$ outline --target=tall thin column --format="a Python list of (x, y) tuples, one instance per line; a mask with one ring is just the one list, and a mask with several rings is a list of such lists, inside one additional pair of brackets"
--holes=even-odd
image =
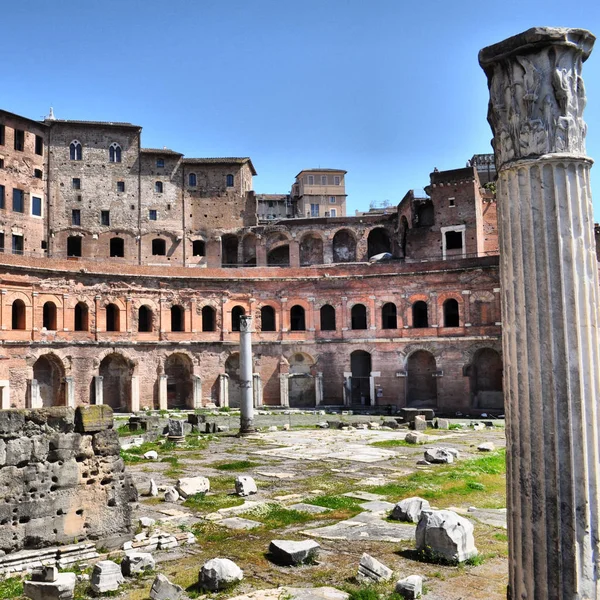
[(507, 465), (509, 556), (509, 598), (589, 600), (600, 598), (599, 412), (600, 388), (599, 288), (589, 176), (591, 162), (585, 155), (583, 111), (586, 99), (580, 68), (591, 52), (595, 37), (581, 29), (534, 28), (480, 51), (479, 60), (487, 75), (490, 92), (488, 119), (492, 127), (498, 178), (497, 186), (501, 265), (504, 372), (507, 425)]
[(253, 423), (254, 415), (253, 389), (253, 368), (251, 334), (252, 318), (249, 314), (240, 316), (240, 380), (241, 394), (240, 435), (244, 435), (255, 431)]

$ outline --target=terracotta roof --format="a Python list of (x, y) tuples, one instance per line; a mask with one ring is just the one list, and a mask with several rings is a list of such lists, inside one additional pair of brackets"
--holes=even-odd
[(183, 154), (170, 149), (165, 148), (161, 149), (155, 148), (141, 148), (141, 153), (152, 154), (166, 154), (179, 156), (183, 156)]
[(76, 120), (54, 119), (45, 119), (44, 123), (48, 125), (59, 124), (73, 124), (78, 125), (101, 126), (119, 127), (139, 129), (141, 130), (141, 126), (135, 125), (131, 123), (127, 122), (112, 122), (92, 121)]
[(251, 170), (253, 175), (258, 175), (249, 157), (218, 157), (216, 158), (185, 158), (183, 163), (194, 164), (244, 164), (249, 163)]

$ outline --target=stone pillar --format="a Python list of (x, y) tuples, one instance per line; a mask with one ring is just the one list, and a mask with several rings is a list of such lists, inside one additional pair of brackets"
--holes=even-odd
[(168, 410), (167, 385), (168, 376), (164, 374), (159, 375), (158, 390), (159, 410)]
[(252, 315), (242, 315), (240, 318), (240, 381), (241, 393), (240, 416), (240, 435), (245, 435), (256, 431), (253, 424), (254, 414), (253, 385), (253, 367), (251, 335), (252, 319)]
[(65, 388), (65, 405), (68, 407), (75, 408), (76, 404), (75, 399), (74, 378), (70, 376), (64, 378)]
[(324, 399), (323, 375), (322, 372), (318, 372), (314, 378), (315, 388), (315, 406), (319, 406), (323, 403)]
[(481, 51), (478, 59), (487, 76), (490, 93), (488, 119), (492, 127), (498, 179), (497, 188), (503, 323), (504, 379), (507, 425), (507, 463), (509, 562), (509, 597), (515, 600), (591, 600), (600, 598), (600, 558), (599, 433), (600, 367), (599, 310), (600, 300), (589, 175), (591, 161), (585, 155), (583, 111), (586, 101), (580, 68), (591, 52), (595, 37), (581, 29), (534, 28)]
[(139, 376), (135, 375), (131, 377), (131, 387), (130, 410), (133, 413), (140, 411), (139, 390)]
[(28, 397), (29, 401), (28, 408), (42, 408), (42, 403), (40, 395), (38, 380), (34, 379), (29, 379), (28, 382)]
[(94, 396), (96, 405), (103, 405), (103, 376), (94, 376)]
[(4, 410), (10, 408), (10, 385), (9, 380), (0, 380), (0, 409)]
[(376, 401), (376, 390), (375, 377), (381, 377), (381, 372), (377, 371), (370, 372), (369, 383), (370, 397), (369, 406), (375, 406), (377, 402)]
[(343, 402), (344, 406), (352, 406), (352, 372), (343, 372), (344, 379), (343, 390)]
[(219, 376), (219, 407), (229, 407), (229, 375), (225, 373), (221, 373)]
[(262, 382), (261, 377), (259, 373), (253, 373), (253, 387), (254, 407), (259, 408), (263, 406), (263, 395)]
[(192, 376), (193, 396), (193, 408), (195, 409), (202, 408), (202, 381), (201, 376), (195, 374)]
[(280, 405), (283, 407), (289, 407), (289, 373), (282, 373), (279, 375), (280, 381)]

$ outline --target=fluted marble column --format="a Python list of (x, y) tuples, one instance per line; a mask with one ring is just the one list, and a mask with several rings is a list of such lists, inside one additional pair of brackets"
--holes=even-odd
[(559, 599), (580, 600), (600, 599), (599, 420), (600, 383), (599, 290), (589, 175), (591, 163), (585, 154), (583, 111), (586, 101), (581, 72), (582, 63), (589, 56), (595, 39), (589, 32), (577, 29), (535, 28), (480, 51), (479, 60), (487, 76), (490, 93), (488, 119), (492, 128), (497, 169), (503, 324), (504, 375), (507, 423), (507, 464), (509, 559), (509, 599)]
[(248, 315), (242, 315), (240, 318), (240, 379), (241, 395), (240, 435), (245, 435), (255, 431), (253, 422), (254, 416), (253, 385), (253, 366), (251, 336), (252, 317)]

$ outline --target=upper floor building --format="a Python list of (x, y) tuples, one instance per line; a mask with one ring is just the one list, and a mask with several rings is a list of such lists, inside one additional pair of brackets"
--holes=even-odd
[(292, 188), (291, 196), (296, 208), (297, 216), (306, 217), (346, 217), (346, 203), (345, 176), (348, 171), (336, 169), (310, 169), (301, 171), (297, 176)]

